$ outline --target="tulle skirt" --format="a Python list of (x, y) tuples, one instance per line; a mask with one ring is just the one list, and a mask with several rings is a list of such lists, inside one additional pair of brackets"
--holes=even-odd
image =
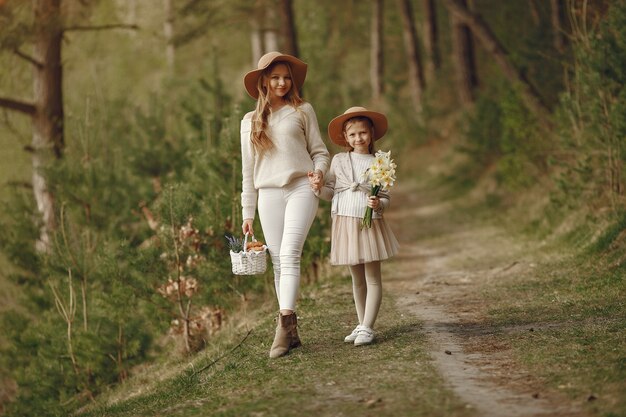
[(373, 219), (371, 228), (361, 228), (361, 223), (362, 219), (355, 217), (341, 216), (337, 215), (332, 217), (332, 232), (330, 261), (332, 265), (354, 265), (358, 264), (385, 260), (397, 254), (399, 246), (397, 239), (388, 225), (383, 218)]

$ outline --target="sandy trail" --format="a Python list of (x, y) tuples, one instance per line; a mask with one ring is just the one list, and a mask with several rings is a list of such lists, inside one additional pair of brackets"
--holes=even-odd
[(491, 328), (484, 321), (486, 307), (480, 299), (480, 287), (494, 279), (502, 279), (509, 274), (532, 271), (534, 264), (525, 253), (521, 243), (515, 242), (495, 227), (477, 227), (469, 218), (466, 222), (451, 219), (451, 206), (445, 203), (418, 201), (417, 193), (399, 190), (394, 196), (394, 208), (387, 215), (402, 245), (399, 255), (385, 266), (385, 289), (393, 295), (400, 309), (419, 318), (423, 324), (423, 330), (429, 339), (430, 353), (446, 383), (467, 406), (476, 410), (479, 416), (583, 416), (582, 411), (573, 407), (564, 396), (544, 389), (539, 378), (529, 374), (511, 358), (509, 347), (499, 345), (494, 335), (503, 331), (528, 331), (528, 329), (513, 329)]

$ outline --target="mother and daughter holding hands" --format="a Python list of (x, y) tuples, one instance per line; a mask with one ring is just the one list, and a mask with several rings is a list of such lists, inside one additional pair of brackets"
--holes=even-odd
[[(303, 245), (317, 212), (319, 198), (331, 201), (332, 228), (330, 261), (332, 265), (347, 265), (351, 272), (358, 325), (344, 340), (357, 346), (373, 343), (374, 325), (382, 299), (381, 262), (398, 253), (398, 242), (381, 214), (389, 205), (389, 195), (383, 192), (371, 197), (371, 190), (362, 175), (372, 164), (374, 157), (374, 141), (383, 137), (387, 129), (387, 119), (383, 114), (354, 106), (333, 119), (328, 126), (329, 137), (335, 143), (345, 147), (347, 151), (335, 155), (332, 160), (321, 136), (313, 107), (302, 99), (298, 93), (306, 78), (307, 64), (293, 56), (271, 51), (259, 60), (257, 68), (244, 75), (244, 85), (249, 95), (257, 101), (255, 110), (246, 114), (241, 122), (242, 184), (241, 198), (243, 219), (242, 232), (254, 235), (253, 223), (257, 209), (265, 240), (272, 260), (276, 293), (279, 305), (278, 321), (274, 340), (270, 350), (271, 359), (282, 356), (301, 345), (297, 327), (296, 303), (300, 282), (300, 262)], [(361, 227), (366, 207), (373, 209), (371, 227)]]

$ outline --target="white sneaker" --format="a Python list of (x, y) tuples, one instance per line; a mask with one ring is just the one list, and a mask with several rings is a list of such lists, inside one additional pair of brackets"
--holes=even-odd
[(375, 336), (374, 335), (374, 331), (370, 328), (364, 326), (360, 326), (360, 328), (357, 333), (357, 335), (354, 341), (354, 345), (357, 346), (371, 344), (374, 340)]
[(344, 338), (344, 342), (349, 343), (354, 343), (354, 342), (357, 337), (358, 333), (362, 326), (361, 325), (357, 325), (350, 335), (349, 335)]

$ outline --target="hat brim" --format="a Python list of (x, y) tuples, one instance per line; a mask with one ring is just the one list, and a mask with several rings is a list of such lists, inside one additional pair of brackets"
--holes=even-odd
[(261, 76), (264, 70), (270, 66), (275, 62), (287, 62), (290, 66), (293, 79), (293, 87), (300, 89), (304, 83), (306, 76), (308, 65), (302, 61), (290, 55), (277, 55), (263, 67), (250, 71), (244, 75), (244, 85), (247, 92), (253, 99), (258, 99), (259, 95), (257, 87), (258, 80)]
[(373, 140), (376, 141), (384, 136), (388, 128), (388, 122), (386, 117), (384, 114), (372, 111), (354, 111), (356, 112), (345, 113), (332, 119), (328, 127), (328, 134), (330, 139), (335, 143), (341, 146), (349, 146), (343, 134), (343, 126), (346, 121), (355, 117), (366, 117), (370, 119), (374, 127), (374, 131)]

